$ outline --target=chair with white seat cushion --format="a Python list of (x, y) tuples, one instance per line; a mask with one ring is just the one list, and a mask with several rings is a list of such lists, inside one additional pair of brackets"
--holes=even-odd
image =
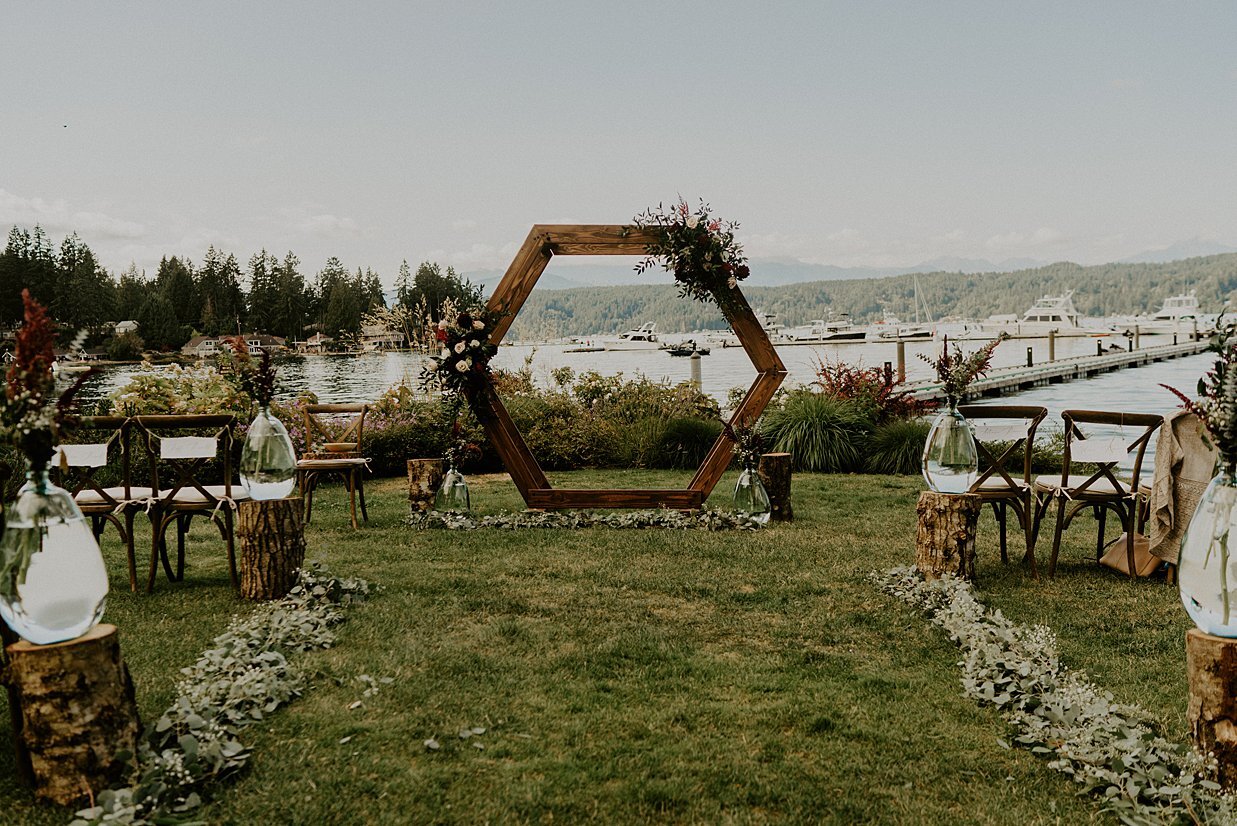
[(358, 527), (357, 500), (359, 496), (362, 520), (368, 520), (364, 495), (363, 476), (369, 461), (363, 454), (364, 424), (369, 407), (366, 403), (348, 404), (310, 404), (305, 407), (305, 435), (307, 452), (297, 463), (300, 490), (305, 502), (304, 522), (308, 523), (311, 519), (313, 494), (321, 477), (325, 475), (339, 475), (343, 480), (350, 497), (351, 523), (354, 529)]
[(130, 590), (137, 592), (136, 560), (134, 541), (134, 524), (136, 513), (146, 508), (151, 502), (153, 491), (149, 485), (134, 485), (134, 470), (140, 463), (135, 460), (146, 455), (143, 449), (133, 450), (130, 421), (124, 416), (95, 416), (83, 418), (74, 428), (76, 443), (59, 445), (53, 459), (53, 468), (57, 474), (59, 484), (70, 492), (82, 513), (90, 519), (96, 539), (100, 538), (107, 524), (113, 524), (126, 547)]
[[(150, 514), (152, 526), (152, 548), (147, 587), (148, 592), (153, 590), (158, 563), (161, 559), (167, 578), (173, 582), (183, 580), (185, 557), (185, 539), (194, 516), (205, 515), (216, 524), (225, 543), (231, 583), (234, 588), (239, 588), (235, 557), (234, 512), (236, 503), (249, 498), (243, 487), (233, 480), (233, 456), (235, 441), (236, 417), (225, 414), (206, 415), (156, 415), (134, 417), (134, 426), (151, 456), (152, 486), (156, 491)], [(167, 549), (166, 530), (173, 522), (177, 529), (177, 564), (173, 571)]]
[(1128, 567), (1131, 577), (1136, 575), (1134, 546), (1139, 509), (1139, 488), (1144, 456), (1152, 436), (1163, 423), (1160, 415), (1109, 411), (1065, 410), (1062, 414), (1065, 438), (1061, 473), (1037, 477), (1034, 483), (1036, 497), (1035, 534), (1052, 503), (1057, 504), (1049, 577), (1054, 575), (1063, 532), (1081, 509), (1092, 508), (1098, 521), (1097, 560), (1103, 555), (1106, 512), (1110, 510), (1117, 515), (1125, 532)]

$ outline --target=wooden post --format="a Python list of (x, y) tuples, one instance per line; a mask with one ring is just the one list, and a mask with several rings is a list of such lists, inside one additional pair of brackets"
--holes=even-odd
[(977, 523), (982, 505), (980, 497), (974, 494), (949, 494), (926, 491), (920, 494), (916, 508), (919, 519), (916, 541), (916, 567), (929, 580), (935, 580), (945, 574), (951, 574), (966, 580), (974, 580), (974, 560)]
[(306, 546), (303, 525), (303, 500), (298, 495), (289, 498), (270, 500), (247, 500), (239, 503), (236, 531), (241, 543), (240, 562), (241, 596), (247, 599), (256, 600), (277, 599), (287, 594), (296, 583), (298, 570), (303, 566)]
[(1048, 335), (1048, 362), (1055, 362), (1055, 350), (1056, 328), (1049, 330)]
[(444, 474), (443, 459), (407, 459), (407, 467), (410, 507), (414, 516), (432, 509), (437, 491), (441, 485)]
[(897, 376), (900, 383), (906, 381), (906, 361), (905, 342), (899, 338), (896, 343)]
[(757, 472), (769, 496), (771, 504), (771, 521), (793, 522), (793, 510), (791, 500), (791, 483), (792, 479), (791, 462), (791, 453), (771, 453), (762, 455), (759, 460)]
[(1214, 754), (1218, 764), (1219, 781), (1228, 791), (1237, 788), (1237, 639), (1217, 637), (1192, 628), (1186, 634), (1187, 669), (1189, 693), (1187, 716), (1195, 746), (1203, 754)]
[(36, 798), (63, 805), (84, 801), (122, 778), (128, 763), (117, 759), (118, 751), (136, 755), (140, 725), (132, 680), (121, 656), (116, 626), (101, 624), (75, 640), (39, 647), (23, 640), (6, 647), (9, 660), (4, 679), (20, 698), (21, 724), (18, 736), (30, 758)]

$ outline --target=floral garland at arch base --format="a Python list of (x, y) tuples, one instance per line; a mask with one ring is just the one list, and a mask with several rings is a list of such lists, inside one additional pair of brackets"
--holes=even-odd
[(730, 530), (757, 531), (764, 526), (744, 514), (710, 509), (686, 514), (666, 509), (653, 510), (640, 510), (623, 513), (586, 511), (542, 511), (504, 512), (480, 517), (465, 513), (429, 511), (412, 515), (405, 520), (406, 525), (418, 529), (473, 530), (488, 528), (512, 530), (529, 528), (574, 529), (605, 527), (616, 529), (663, 529), (719, 531)]
[(885, 592), (921, 610), (962, 649), (963, 692), (979, 702), (996, 705), (1019, 732), (1014, 743), (1051, 758), (1048, 766), (1073, 778), (1089, 792), (1102, 795), (1106, 806), (1124, 823), (1237, 823), (1237, 801), (1219, 791), (1214, 762), (1155, 733), (1153, 720), (1141, 708), (1116, 703), (1111, 695), (1085, 679), (1082, 673), (1069, 671), (1061, 662), (1054, 635), (1047, 627), (1016, 626), (998, 610), (989, 610), (976, 598), (971, 584), (950, 576), (929, 583), (912, 567), (872, 573), (870, 579)]

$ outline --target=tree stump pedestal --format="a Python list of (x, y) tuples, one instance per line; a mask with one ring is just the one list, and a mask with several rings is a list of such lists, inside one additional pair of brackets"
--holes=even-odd
[(982, 506), (982, 499), (976, 494), (951, 494), (926, 491), (920, 494), (916, 508), (919, 519), (916, 540), (916, 568), (929, 580), (936, 580), (947, 573), (972, 582), (975, 576), (974, 563), (977, 524)]
[(440, 459), (408, 459), (407, 464), (410, 508), (413, 516), (430, 511), (433, 507), (435, 498), (444, 478), (444, 461)]
[(1218, 764), (1219, 782), (1227, 790), (1237, 789), (1237, 639), (1212, 636), (1192, 627), (1186, 636), (1187, 669), (1189, 693), (1187, 716), (1194, 744), (1200, 752), (1214, 754)]
[(240, 580), (242, 597), (251, 600), (269, 600), (281, 598), (296, 584), (298, 572), (304, 562), (306, 547), (303, 524), (304, 511), (302, 497), (294, 496), (276, 500), (249, 500), (239, 502), (236, 532), (240, 542)]
[(771, 502), (771, 521), (782, 522), (793, 522), (793, 510), (791, 502), (791, 486), (792, 476), (791, 463), (792, 457), (790, 453), (768, 453), (761, 456), (758, 463), (757, 472), (765, 488)]
[(18, 713), (14, 715), (19, 758), (27, 757), (36, 797), (62, 806), (80, 802), (123, 778), (128, 763), (116, 756), (127, 751), (130, 759), (136, 754), (140, 725), (132, 681), (120, 653), (117, 628), (103, 623), (75, 640), (41, 646), (21, 640), (6, 647), (8, 663), (1, 676), (10, 689), (10, 703), (15, 696)]

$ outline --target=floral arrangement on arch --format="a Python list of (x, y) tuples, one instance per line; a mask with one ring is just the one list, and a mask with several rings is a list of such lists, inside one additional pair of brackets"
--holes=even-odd
[(726, 436), (734, 443), (733, 450), (735, 456), (738, 460), (741, 468), (750, 470), (756, 468), (762, 455), (765, 451), (765, 442), (757, 424), (753, 421), (747, 420), (733, 425), (728, 422), (723, 422), (723, 430)]
[(751, 273), (741, 246), (735, 239), (734, 232), (739, 226), (736, 222), (722, 220), (713, 216), (709, 205), (702, 200), (694, 210), (681, 198), (667, 210), (661, 203), (634, 217), (633, 222), (637, 227), (658, 229), (658, 238), (647, 245), (647, 257), (634, 267), (638, 274), (657, 264), (672, 273), (682, 296), (706, 302), (713, 300), (725, 311), (733, 302), (733, 290)]
[(480, 390), (491, 379), (490, 362), (497, 351), (497, 346), (491, 343), (492, 334), (505, 313), (481, 307), (457, 310), (449, 303), (445, 303), (441, 320), (431, 327), (432, 334), (440, 349), (436, 356), (432, 356), (422, 371), (421, 380), (423, 386), (435, 386), (455, 394), (466, 394)]
[(1160, 385), (1180, 398), (1183, 407), (1196, 415), (1206, 428), (1209, 440), (1218, 451), (1227, 466), (1237, 465), (1237, 323), (1231, 323), (1222, 329), (1211, 348), (1219, 354), (1211, 370), (1200, 378), (1197, 387), (1198, 398), (1193, 400), (1177, 389), (1166, 384)]
[(919, 358), (932, 366), (945, 394), (952, 404), (962, 400), (971, 384), (977, 379), (985, 375), (990, 367), (993, 352), (1000, 343), (1010, 337), (1007, 333), (1001, 333), (996, 338), (973, 353), (965, 354), (959, 345), (954, 342), (952, 355), (947, 335), (944, 339), (941, 354), (934, 359), (922, 353), (917, 354)]

